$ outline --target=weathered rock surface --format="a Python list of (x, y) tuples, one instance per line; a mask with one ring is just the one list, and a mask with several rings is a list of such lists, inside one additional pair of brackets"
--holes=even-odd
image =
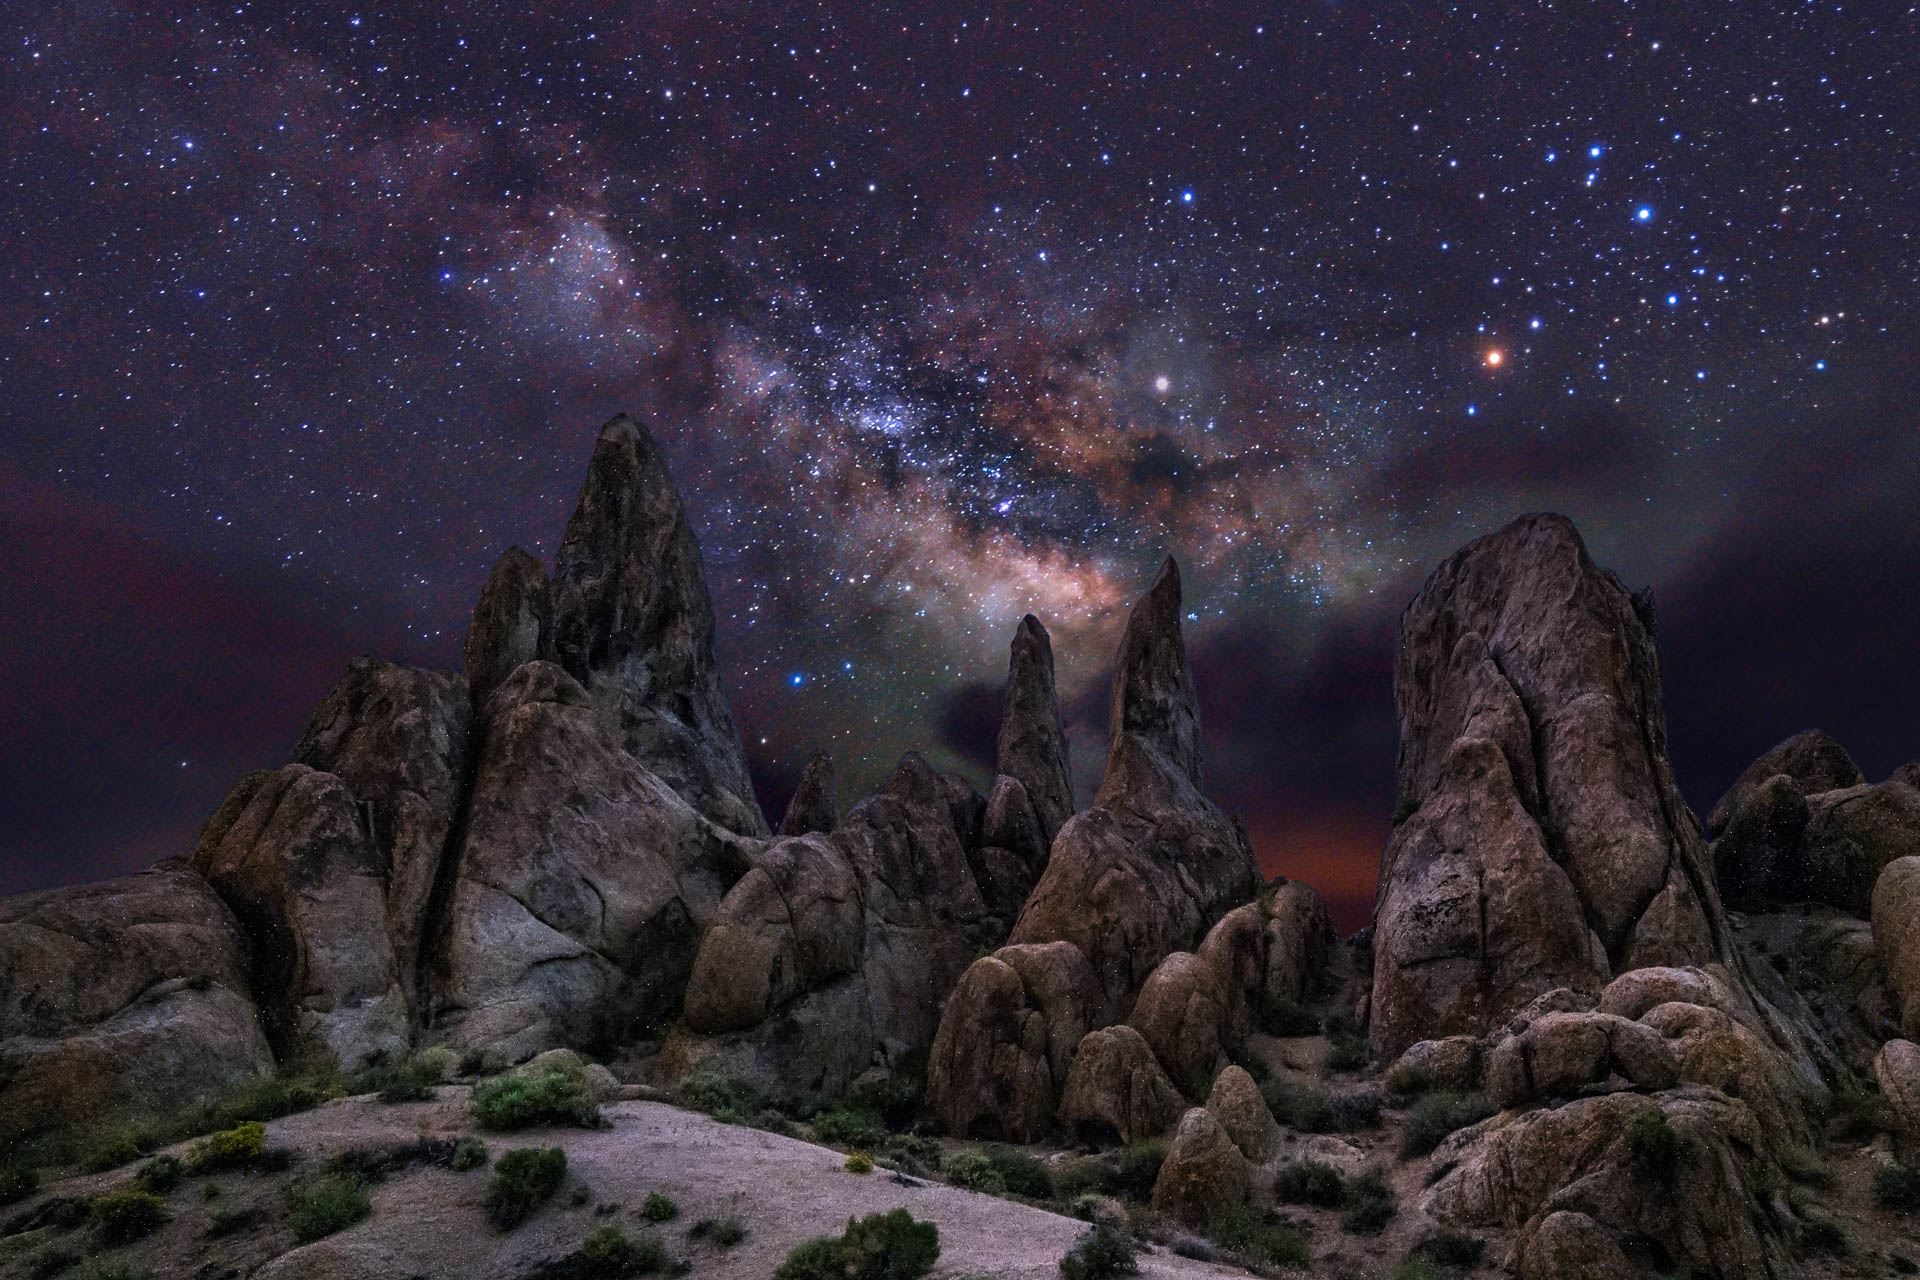
[(1012, 643), (997, 752), (997, 774), (1016, 780), (1022, 787), (1038, 821), (1043, 851), (1075, 811), (1069, 752), (1059, 709), (1049, 634), (1037, 619), (1029, 614), (1021, 620)]
[(1229, 1065), (1215, 1080), (1205, 1105), (1243, 1155), (1254, 1164), (1263, 1165), (1274, 1157), (1279, 1147), (1280, 1130), (1251, 1075), (1239, 1065)]
[(525, 661), (554, 660), (553, 611), (550, 585), (540, 560), (518, 547), (511, 547), (495, 563), (472, 614), (464, 646), (466, 674), (474, 703), (479, 704), (509, 675)]
[(1674, 783), (1667, 755), (1651, 603), (1593, 564), (1575, 528), (1561, 516), (1528, 516), (1462, 549), (1436, 569), (1402, 617), (1394, 674), (1400, 729), (1399, 822), (1383, 856), (1376, 910), (1372, 1034), (1377, 1055), (1393, 1055), (1419, 1038), (1486, 1031), (1545, 990), (1561, 985), (1595, 994), (1614, 973), (1653, 964), (1698, 964), (1728, 959), (1729, 949), (1705, 844)]
[(1887, 864), (1876, 881), (1871, 901), (1872, 934), (1885, 961), (1889, 989), (1903, 1037), (1920, 1039), (1920, 857), (1908, 857)]
[(1081, 1041), (1061, 1096), (1059, 1115), (1063, 1129), (1083, 1141), (1124, 1144), (1163, 1133), (1178, 1121), (1188, 1105), (1169, 1079), (1145, 1040), (1131, 1027), (1123, 1025), (1093, 1030)]
[(678, 1011), (701, 927), (713, 918), (723, 894), (747, 871), (757, 846), (708, 821), (624, 750), (577, 681), (552, 662), (524, 663), (494, 691), (481, 715), (481, 745), (447, 913), (447, 926), (433, 963), (436, 1030), (460, 1045), (495, 1048), (511, 1059), (563, 1044), (591, 1047), (622, 1039)]
[(1222, 1125), (1206, 1107), (1192, 1107), (1181, 1117), (1152, 1191), (1152, 1209), (1187, 1226), (1204, 1227), (1218, 1210), (1245, 1202), (1252, 1196), (1252, 1173), (1247, 1160)]
[(810, 759), (788, 804), (777, 831), (778, 836), (789, 837), (829, 833), (838, 824), (838, 811), (832, 758), (826, 751), (817, 751)]
[(1087, 1035), (1097, 994), (1092, 972), (1083, 954), (1067, 942), (1005, 947), (969, 966), (950, 997), (929, 1057), (928, 1101), (943, 1130), (954, 1135), (1033, 1141), (1053, 1130), (1057, 1106), (1082, 1038)]
[(245, 945), (231, 912), (208, 885), (181, 860), (168, 860), (149, 871), (94, 884), (0, 899), (0, 1148), (108, 1125), (170, 1118), (272, 1071), (272, 1056), (247, 992), (242, 960)]
[(1679, 1081), (1681, 1060), (1657, 1031), (1625, 1018), (1599, 1012), (1554, 1012), (1533, 1020), (1524, 1030), (1501, 1041), (1489, 1055), (1485, 1076), (1488, 1095), (1501, 1108), (1514, 1108), (1541, 1098), (1574, 1096), (1590, 1086), (1603, 1084), (1616, 1074), (1635, 1087), (1651, 1090), (1667, 1089)]
[(1568, 1210), (1559, 1210), (1545, 1215), (1524, 1237), (1519, 1248), (1516, 1270), (1522, 1280), (1637, 1280), (1639, 1273), (1632, 1267), (1615, 1239), (1588, 1215)]
[(1389, 1078), (1409, 1073), (1428, 1088), (1463, 1092), (1478, 1086), (1482, 1076), (1481, 1044), (1475, 1036), (1452, 1036), (1440, 1039), (1418, 1041), (1406, 1048), (1389, 1069)]
[(1070, 818), (1056, 837), (1046, 869), (1012, 930), (1015, 943), (1071, 941), (1089, 956), (1104, 998), (1097, 1022), (1115, 1022), (1124, 1018), (1147, 975), (1171, 952), (1193, 948), (1222, 913), (1253, 895), (1260, 877), (1245, 831), (1202, 796), (1198, 715), (1180, 627), (1180, 582), (1177, 568), (1170, 559), (1130, 616), (1118, 652), (1110, 719), (1107, 771), (1093, 808)]
[(1874, 1074), (1882, 1095), (1891, 1106), (1903, 1129), (1909, 1137), (1920, 1137), (1920, 1046), (1903, 1038), (1886, 1042), (1873, 1062)]
[(1803, 796), (1856, 786), (1867, 781), (1841, 744), (1820, 730), (1807, 730), (1789, 737), (1763, 754), (1739, 776), (1717, 803), (1706, 821), (1707, 834), (1717, 840), (1728, 828), (1739, 809), (1744, 807), (1775, 777), (1784, 776), (1790, 789)]
[(384, 864), (387, 926), (396, 972), (416, 1018), (424, 1014), (419, 970), (427, 932), (436, 925), (430, 918), (431, 899), (460, 809), (469, 762), (472, 717), (468, 683), (451, 674), (398, 666), (368, 657), (354, 658), (345, 676), (315, 712), (293, 754), (293, 762), (338, 776), (358, 801), (377, 858)]
[(248, 940), (248, 977), (269, 1038), (280, 1057), (317, 1049), (332, 1053), (344, 1066), (355, 1067), (374, 1054), (401, 1052), (410, 1042), (411, 1026), (387, 908), (386, 865), (356, 795), (340, 777), (299, 763), (256, 773), (243, 779), (208, 823), (192, 855), (191, 864), (232, 909)]
[(1806, 879), (1819, 890), (1807, 896), (1865, 918), (1870, 915), (1873, 886), (1884, 867), (1898, 858), (1920, 855), (1920, 792), (1902, 782), (1888, 782), (1827, 792), (1808, 797), (1810, 814), (1805, 837)]
[(698, 546), (659, 447), (643, 426), (623, 414), (603, 426), (582, 492), (557, 554), (552, 583), (555, 651), (560, 664), (585, 688), (594, 707), (630, 755), (713, 823), (746, 837), (768, 834), (750, 783), (740, 736), (723, 691), (715, 649), (715, 625)]
[(1127, 1022), (1146, 1040), (1176, 1086), (1190, 1099), (1203, 1099), (1228, 1048), (1228, 1000), (1225, 983), (1214, 967), (1192, 952), (1173, 952), (1148, 976)]
[(1913, 761), (1896, 768), (1887, 781), (1902, 782), (1920, 791), (1920, 761)]

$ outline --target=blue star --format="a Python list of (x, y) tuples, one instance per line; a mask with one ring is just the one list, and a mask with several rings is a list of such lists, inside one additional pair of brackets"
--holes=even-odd
[(1195, 193), (1191, 190), (1182, 191), (1181, 199), (1183, 203), (1191, 204), (1195, 198)]
[(789, 683), (793, 686), (798, 687), (804, 684), (805, 680), (805, 674), (796, 672), (789, 677)]
[(1642, 205), (1636, 211), (1635, 216), (1638, 221), (1643, 222), (1650, 221), (1653, 215), (1653, 210), (1648, 206)]

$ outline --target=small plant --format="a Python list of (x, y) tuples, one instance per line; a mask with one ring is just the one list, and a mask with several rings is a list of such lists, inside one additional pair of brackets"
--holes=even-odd
[(1107, 1225), (1096, 1225), (1078, 1239), (1069, 1251), (1060, 1259), (1059, 1268), (1063, 1280), (1098, 1280), (1139, 1271), (1135, 1248), (1129, 1237)]
[(165, 1202), (152, 1192), (131, 1188), (102, 1195), (92, 1201), (89, 1215), (96, 1241), (101, 1247), (112, 1248), (146, 1237), (161, 1228), (169, 1219)]
[(851, 1101), (858, 1107), (876, 1115), (886, 1128), (896, 1132), (914, 1129), (927, 1120), (925, 1071), (923, 1059), (898, 1064), (887, 1076), (855, 1086), (850, 1095)]
[(296, 1239), (303, 1244), (325, 1237), (365, 1219), (371, 1212), (371, 1204), (362, 1181), (348, 1174), (329, 1173), (301, 1180), (287, 1190), (288, 1220)]
[(212, 1215), (205, 1233), (208, 1238), (219, 1238), (251, 1230), (264, 1221), (264, 1216), (258, 1208), (217, 1210)]
[(948, 1181), (959, 1187), (987, 1194), (1002, 1195), (1008, 1191), (1004, 1178), (984, 1151), (960, 1151), (949, 1156), (944, 1163), (943, 1172)]
[(1336, 1117), (1325, 1091), (1316, 1085), (1276, 1078), (1263, 1085), (1261, 1091), (1270, 1111), (1281, 1125), (1306, 1133), (1326, 1133), (1336, 1129)]
[(1209, 1220), (1208, 1233), (1213, 1244), (1255, 1263), (1269, 1266), (1306, 1267), (1311, 1261), (1310, 1251), (1300, 1231), (1271, 1214), (1257, 1213), (1243, 1203), (1221, 1206)]
[(477, 1136), (469, 1134), (459, 1139), (448, 1161), (449, 1168), (457, 1172), (465, 1172), (482, 1167), (488, 1163), (489, 1157), (485, 1143)]
[(1383, 1230), (1396, 1214), (1396, 1208), (1391, 1191), (1377, 1172), (1369, 1172), (1348, 1184), (1347, 1191), (1348, 1206), (1342, 1216), (1342, 1229), (1354, 1234), (1373, 1235)]
[(1470, 1270), (1479, 1265), (1485, 1252), (1486, 1243), (1483, 1238), (1469, 1234), (1451, 1231), (1442, 1231), (1420, 1242), (1412, 1252), (1412, 1258), (1440, 1265)]
[(744, 1082), (725, 1077), (709, 1070), (691, 1072), (678, 1086), (679, 1097), (684, 1104), (725, 1123), (743, 1124), (761, 1109), (758, 1093)]
[(1233, 1062), (1247, 1072), (1257, 1086), (1273, 1078), (1273, 1068), (1265, 1058), (1250, 1052), (1245, 1052), (1234, 1057)]
[(488, 1188), (487, 1211), (489, 1220), (501, 1230), (513, 1230), (558, 1190), (566, 1175), (566, 1155), (560, 1148), (520, 1148), (503, 1153), (496, 1162), (494, 1175)]
[(247, 1167), (261, 1157), (265, 1149), (265, 1128), (261, 1122), (248, 1121), (210, 1135), (195, 1142), (188, 1149), (185, 1166), (187, 1172), (198, 1175), (208, 1174)]
[(371, 1060), (353, 1079), (348, 1087), (354, 1093), (375, 1093), (381, 1103), (394, 1104), (427, 1100), (434, 1096), (434, 1087), (445, 1080), (450, 1052), (441, 1046), (418, 1053), (402, 1055), (397, 1060), (381, 1056)]
[(1419, 1257), (1410, 1257), (1398, 1265), (1389, 1275), (1389, 1280), (1448, 1280), (1447, 1273), (1441, 1266), (1430, 1260)]
[(122, 1127), (107, 1131), (81, 1158), (79, 1164), (82, 1172), (97, 1173), (121, 1167), (138, 1159), (157, 1144), (152, 1135), (140, 1130)]
[(870, 1154), (863, 1150), (855, 1149), (848, 1154), (844, 1163), (844, 1167), (847, 1172), (859, 1175), (871, 1174), (875, 1167), (874, 1162)]
[(822, 1143), (871, 1149), (880, 1146), (887, 1138), (887, 1129), (878, 1113), (861, 1107), (843, 1105), (818, 1113), (811, 1122), (817, 1140)]
[(183, 1169), (180, 1161), (172, 1155), (163, 1154), (144, 1161), (136, 1171), (134, 1182), (139, 1188), (163, 1196), (173, 1190), (181, 1180)]
[(1131, 1142), (1115, 1156), (1109, 1156), (1102, 1162), (1100, 1184), (1107, 1193), (1123, 1198), (1142, 1199), (1150, 1196), (1167, 1153), (1169, 1143), (1161, 1137)]
[(943, 1155), (938, 1141), (921, 1135), (897, 1134), (888, 1138), (881, 1153), (888, 1163), (906, 1173), (917, 1176), (930, 1176), (942, 1169)]
[(1798, 1146), (1786, 1146), (1781, 1151), (1779, 1161), (1782, 1169), (1793, 1182), (1812, 1187), (1823, 1188), (1831, 1186), (1833, 1181), (1831, 1170), (1814, 1152)]
[(1347, 1187), (1341, 1173), (1330, 1164), (1316, 1161), (1296, 1161), (1281, 1165), (1276, 1172), (1274, 1182), (1274, 1196), (1283, 1203), (1304, 1204), (1325, 1208), (1339, 1207), (1346, 1200)]
[(331, 1057), (319, 1056), (289, 1062), (274, 1076), (242, 1085), (205, 1111), (202, 1128), (206, 1130), (228, 1129), (249, 1121), (268, 1121), (306, 1110), (343, 1095), (338, 1069)]
[(1401, 1156), (1411, 1158), (1429, 1153), (1454, 1132), (1494, 1115), (1496, 1110), (1483, 1095), (1437, 1092), (1422, 1098), (1409, 1110), (1401, 1147)]
[(1382, 1103), (1381, 1095), (1369, 1087), (1334, 1094), (1329, 1100), (1329, 1107), (1335, 1131), (1350, 1132), (1375, 1128), (1379, 1125)]
[(533, 1070), (521, 1069), (477, 1082), (472, 1091), (472, 1106), (480, 1127), (497, 1131), (512, 1131), (539, 1125), (572, 1125), (584, 1128), (596, 1128), (602, 1123), (597, 1106), (586, 1100), (584, 1073), (568, 1065), (554, 1064)]
[(31, 1195), (39, 1188), (39, 1177), (37, 1169), (23, 1163), (11, 1162), (0, 1165), (0, 1205), (14, 1203)]
[(1332, 1036), (1328, 1060), (1328, 1065), (1331, 1070), (1343, 1072), (1360, 1070), (1366, 1066), (1370, 1057), (1369, 1044), (1365, 1037), (1352, 1033), (1340, 1033)]
[(1890, 1129), (1892, 1120), (1890, 1104), (1881, 1095), (1850, 1087), (1835, 1090), (1828, 1120), (1830, 1133), (1836, 1138), (1848, 1141), (1866, 1141)]
[(1805, 1251), (1842, 1257), (1850, 1251), (1850, 1242), (1842, 1225), (1822, 1207), (1802, 1195), (1789, 1199), (1799, 1220), (1799, 1240)]
[(586, 1275), (593, 1277), (625, 1277), (649, 1274), (670, 1270), (671, 1260), (664, 1244), (656, 1236), (646, 1235), (631, 1240), (618, 1225), (606, 1224), (593, 1230), (582, 1243), (579, 1255)]
[(1647, 1178), (1661, 1182), (1671, 1181), (1677, 1169), (1682, 1153), (1683, 1138), (1670, 1125), (1663, 1111), (1655, 1108), (1638, 1113), (1627, 1126), (1626, 1143), (1629, 1155), (1636, 1169)]
[(993, 1147), (986, 1150), (985, 1155), (990, 1166), (998, 1175), (1007, 1193), (1037, 1200), (1050, 1199), (1054, 1193), (1054, 1181), (1050, 1170), (1042, 1162), (1025, 1152), (1010, 1147)]
[(1877, 1168), (1873, 1177), (1875, 1200), (1881, 1208), (1900, 1213), (1913, 1213), (1920, 1210), (1920, 1174), (1903, 1164), (1894, 1164)]
[(850, 1221), (839, 1237), (822, 1237), (804, 1242), (791, 1251), (774, 1273), (774, 1280), (916, 1280), (930, 1270), (940, 1253), (938, 1226), (916, 1220), (903, 1208)]
[(745, 1239), (746, 1229), (738, 1217), (729, 1215), (716, 1219), (703, 1219), (695, 1223), (687, 1232), (689, 1239), (708, 1239), (721, 1248), (731, 1248)]
[(641, 1217), (650, 1222), (659, 1223), (670, 1221), (678, 1216), (679, 1208), (676, 1202), (665, 1194), (658, 1192), (651, 1192), (644, 1198), (640, 1210)]
[(1288, 1000), (1277, 1000), (1269, 1003), (1262, 1013), (1260, 1021), (1261, 1029), (1265, 1034), (1280, 1038), (1304, 1037), (1318, 1034), (1322, 1028), (1320, 1018), (1296, 1002)]
[(1432, 1087), (1432, 1081), (1425, 1069), (1406, 1063), (1397, 1063), (1385, 1073), (1384, 1084), (1390, 1097), (1396, 1100), (1407, 1100), (1429, 1092)]

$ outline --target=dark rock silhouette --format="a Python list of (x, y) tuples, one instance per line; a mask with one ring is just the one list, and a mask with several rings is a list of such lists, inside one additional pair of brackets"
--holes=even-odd
[(1029, 614), (1022, 619), (1013, 638), (997, 752), (997, 773), (1019, 783), (1038, 821), (1043, 852), (1075, 809), (1068, 745), (1061, 721), (1050, 638), (1038, 619)]
[(830, 832), (839, 823), (832, 757), (824, 751), (818, 751), (811, 757), (789, 802), (778, 828), (777, 835), (787, 837)]
[(1820, 730), (1807, 730), (1789, 737), (1759, 757), (1729, 788), (1712, 810), (1706, 828), (1708, 835), (1718, 839), (1726, 830), (1737, 809), (1748, 803), (1750, 796), (1778, 774), (1786, 777), (1791, 788), (1802, 796), (1860, 785), (1867, 781), (1842, 745)]
[(471, 619), (464, 646), (467, 679), (474, 703), (482, 703), (498, 684), (526, 661), (554, 659), (552, 592), (544, 569), (539, 560), (519, 547), (512, 547), (495, 562)]

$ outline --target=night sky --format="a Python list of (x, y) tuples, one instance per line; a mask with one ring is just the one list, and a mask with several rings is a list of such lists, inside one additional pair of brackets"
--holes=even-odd
[(8, 6), (0, 27), (0, 893), (114, 874), (181, 851), (242, 772), (282, 764), (308, 712), (357, 651), (450, 667), (490, 562), (514, 542), (551, 559), (601, 422), (623, 409), (646, 418), (665, 445), (703, 544), (731, 697), (772, 815), (816, 745), (836, 755), (844, 806), (915, 745), (987, 782), (1008, 641), (1028, 610), (1052, 630), (1083, 794), (1098, 784), (1107, 668), (1126, 604), (1168, 552), (1182, 563), (1214, 796), (1244, 812), (1265, 865), (1319, 884), (1348, 927), (1363, 922), (1392, 804), (1391, 652), (1396, 615), (1440, 556), (1526, 510), (1565, 510), (1628, 585), (1656, 588), (1674, 764), (1697, 810), (1773, 741), (1815, 724), (1838, 735), (1873, 779), (1920, 753), (1920, 17), (1906, 4), (1443, 6), (1424, 4), (674, 4), (198, 5), (54, 2)]

